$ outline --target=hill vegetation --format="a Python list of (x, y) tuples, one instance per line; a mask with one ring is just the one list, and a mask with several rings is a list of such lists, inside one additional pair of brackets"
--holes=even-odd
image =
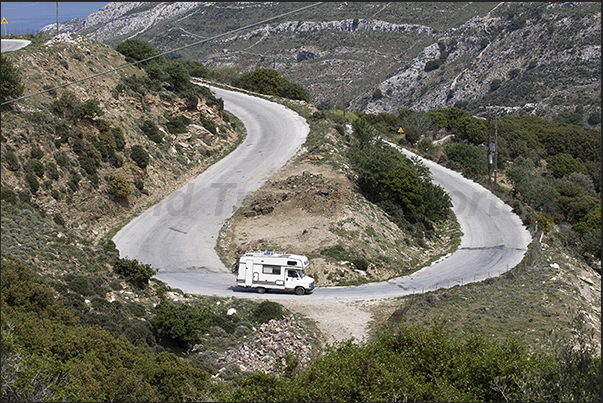
[[(551, 346), (534, 344), (499, 331), (500, 341), (483, 331), (480, 319), (449, 324), (437, 319), (426, 325), (421, 320), (436, 315), (416, 299), (400, 308), (380, 333), (366, 344), (351, 340), (328, 347), (304, 367), (294, 355), (283, 359), (280, 375), (241, 371), (239, 366), (221, 367), (214, 358), (231, 347), (238, 347), (255, 327), (286, 314), (277, 303), (188, 296), (152, 278), (155, 268), (120, 257), (109, 237), (119, 226), (221, 156), (245, 133), (207, 88), (190, 84), (190, 78), (213, 74), (199, 63), (158, 57), (101, 78), (63, 89), (59, 84), (160, 54), (144, 41), (128, 40), (112, 49), (84, 37), (56, 42), (41, 34), (30, 47), (2, 57), (2, 100), (19, 96), (21, 84), (28, 94), (48, 89), (44, 94), (13, 103), (2, 109), (2, 250), (1, 263), (2, 399), (21, 401), (200, 401), (455, 400), (598, 401), (600, 390), (600, 341), (585, 326), (586, 318), (569, 324), (565, 315), (541, 324), (545, 328), (563, 327), (564, 337)], [(596, 266), (600, 229), (600, 131), (536, 118), (501, 118), (498, 144), (499, 182), (491, 187), (509, 202), (530, 228), (537, 223), (555, 248)], [(380, 135), (409, 146), (484, 183), (488, 126), (459, 108), (443, 108), (426, 113), (402, 109), (399, 114), (347, 114), (355, 133), (347, 135), (336, 112), (320, 110), (315, 119), (328, 122), (331, 135), (338, 135), (349, 144), (348, 158), (364, 196), (382, 206), (398, 227), (417, 232), (446, 217), (448, 200), (417, 162), (400, 157), (379, 141)], [(516, 274), (525, 280), (532, 269), (538, 272), (537, 258), (500, 280), (507, 282)], [(318, 152), (325, 143), (322, 133), (313, 132), (307, 142), (308, 149)], [(442, 292), (423, 297), (434, 306), (446, 303)], [(451, 134), (456, 138), (443, 146), (434, 142), (436, 136)], [(274, 72), (261, 70), (258, 74), (283, 83)], [(390, 137), (397, 127), (403, 127), (406, 137)], [(313, 340), (309, 323), (302, 337)], [(371, 168), (376, 156), (383, 165)], [(270, 91), (260, 84), (255, 91)], [(584, 309), (578, 300), (575, 311)]]

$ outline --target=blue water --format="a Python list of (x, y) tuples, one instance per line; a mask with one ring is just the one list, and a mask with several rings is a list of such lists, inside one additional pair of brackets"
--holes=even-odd
[[(7, 21), (7, 24), (2, 24), (1, 31), (1, 35), (11, 34), (15, 34), (19, 35), (39, 32), (45, 25), (56, 23), (57, 17), (57, 2), (1, 2), (1, 17)], [(110, 2), (58, 2), (58, 14), (59, 24), (75, 18), (85, 18), (94, 12), (99, 10)]]

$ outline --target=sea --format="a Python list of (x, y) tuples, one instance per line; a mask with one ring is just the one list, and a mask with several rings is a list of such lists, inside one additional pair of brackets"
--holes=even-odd
[(99, 10), (110, 2), (1, 2), (1, 16), (2, 20), (1, 33), (2, 36), (13, 34), (20, 35), (37, 33), (45, 26), (51, 24), (56, 23), (58, 10), (58, 16), (59, 24), (75, 18), (85, 18), (94, 12)]

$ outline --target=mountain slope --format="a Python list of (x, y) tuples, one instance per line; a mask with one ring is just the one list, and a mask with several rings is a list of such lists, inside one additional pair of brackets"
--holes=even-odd
[[(129, 37), (141, 38), (166, 51), (199, 42), (203, 43), (178, 50), (169, 56), (191, 58), (209, 66), (229, 67), (245, 71), (263, 67), (274, 68), (291, 81), (299, 83), (310, 90), (313, 103), (329, 109), (342, 106), (355, 111), (396, 113), (401, 108), (428, 110), (457, 105), (476, 114), (486, 115), (483, 105), (501, 105), (506, 113), (520, 114), (527, 113), (552, 118), (561, 113), (579, 113), (587, 124), (597, 125), (600, 121), (600, 3), (547, 3), (533, 2), (487, 3), (325, 3), (264, 23), (269, 19), (310, 5), (306, 3), (289, 3), (186, 2), (180, 3), (111, 3), (85, 20), (63, 24), (61, 30), (73, 30), (113, 45)], [(209, 38), (256, 23), (252, 28), (211, 40)], [(44, 29), (51, 33), (52, 25)]]
[[(210, 98), (201, 100), (191, 109), (186, 100), (167, 91), (159, 93), (150, 91), (145, 85), (146, 72), (133, 66), (87, 80), (82, 79), (126, 64), (125, 57), (110, 47), (85, 36), (64, 34), (47, 42), (37, 40), (27, 47), (3, 57), (10, 57), (19, 68), (26, 95), (52, 88), (56, 89), (16, 103), (12, 111), (2, 111), (2, 188), (30, 198), (49, 214), (86, 237), (97, 240), (109, 231), (163, 198), (206, 168), (237, 142), (237, 133), (226, 119), (225, 113)], [(185, 132), (172, 132), (170, 123), (181, 118), (190, 120)], [(115, 183), (123, 183), (123, 198), (115, 194)], [(151, 138), (145, 131), (145, 127), (156, 128), (156, 137)], [(42, 168), (33, 175), (29, 173), (37, 166)], [(80, 81), (63, 88), (58, 86), (75, 81)]]

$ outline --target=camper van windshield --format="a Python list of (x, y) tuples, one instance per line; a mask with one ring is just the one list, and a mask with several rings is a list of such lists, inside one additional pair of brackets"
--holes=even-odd
[(300, 278), (306, 277), (305, 276), (305, 272), (304, 274), (303, 270), (299, 270), (299, 271), (298, 273)]

